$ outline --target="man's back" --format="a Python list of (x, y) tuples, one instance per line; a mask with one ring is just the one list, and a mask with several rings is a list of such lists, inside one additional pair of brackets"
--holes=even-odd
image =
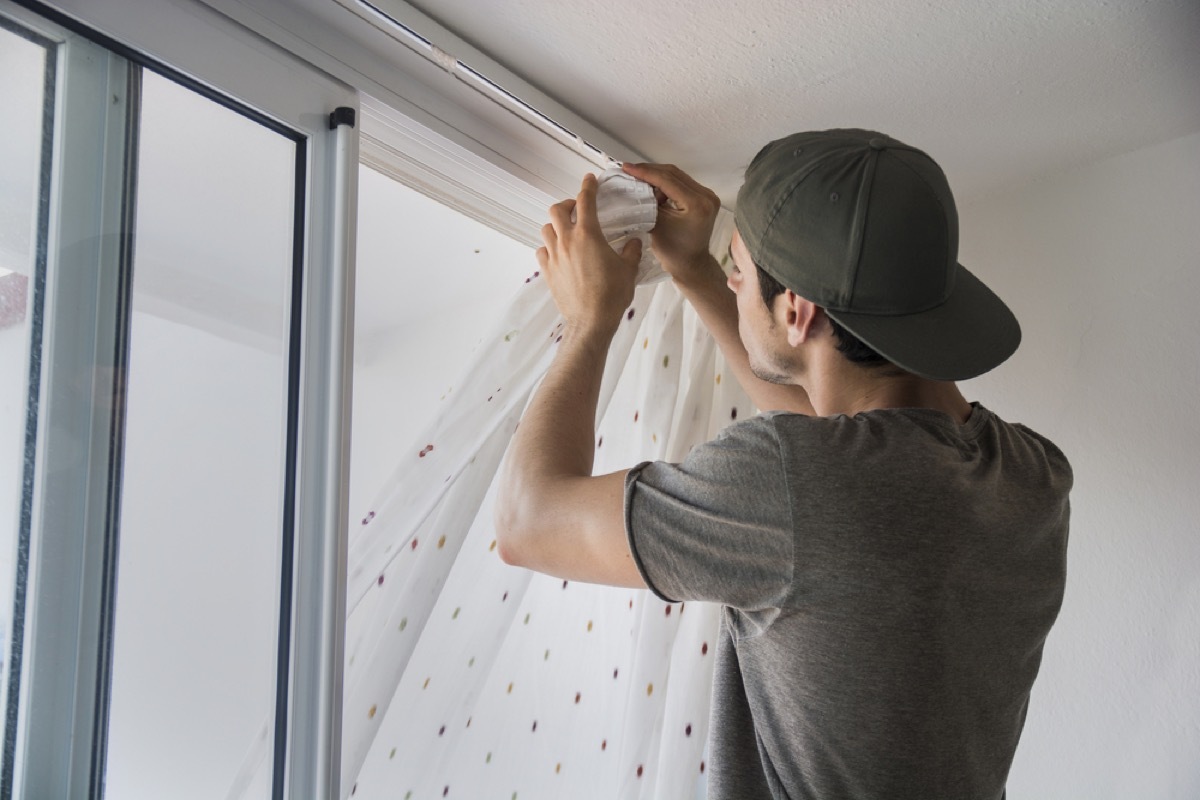
[(680, 465), (650, 464), (633, 471), (627, 487), (627, 523), (632, 548), (650, 587), (669, 599), (708, 599), (726, 604), (714, 691), (712, 797), (871, 798), (1000, 798), (1047, 633), (1059, 610), (1064, 585), (1069, 464), (1056, 447), (1026, 429), (1005, 423), (978, 406), (966, 424), (929, 410), (896, 409), (827, 418), (773, 413), (737, 426)]

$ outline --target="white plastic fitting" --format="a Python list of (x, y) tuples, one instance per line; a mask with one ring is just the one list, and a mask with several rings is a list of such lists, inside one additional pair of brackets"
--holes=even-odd
[(651, 249), (649, 232), (656, 224), (658, 206), (652, 186), (629, 175), (618, 168), (610, 168), (599, 175), (596, 204), (600, 225), (606, 240), (618, 253), (630, 239), (636, 237), (642, 241), (642, 252), (637, 279), (638, 285), (656, 282), (669, 277), (662, 269)]

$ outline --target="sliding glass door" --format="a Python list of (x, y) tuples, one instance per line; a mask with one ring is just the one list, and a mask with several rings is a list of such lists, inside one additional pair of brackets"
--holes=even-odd
[[(117, 568), (114, 650), (106, 787), (112, 798), (209, 798), (226, 796), (249, 753), (273, 752), (285, 514), (292, 476), (287, 473), (290, 337), (298, 174), (297, 141), (148, 70), (142, 78), (137, 136), (136, 231), (132, 270), (132, 313), (123, 398), (126, 410)], [(267, 781), (247, 797), (270, 797)]]
[[(139, 44), (176, 51), (192, 72), (156, 60), (125, 41), (106, 38), (50, 7), (25, 8), (0, 0), (0, 106), (6, 110), (6, 136), (0, 150), (0, 665), (3, 738), (0, 797), (272, 798), (317, 796), (336, 781), (339, 682), (340, 616), (337, 553), (344, 534), (342, 493), (340, 375), (348, 284), (347, 204), (353, 185), (352, 112), (327, 102), (353, 95), (311, 75), (201, 6), (182, 0), (156, 0), (154, 26), (130, 4), (103, 12)], [(210, 75), (237, 83), (241, 61), (252, 104), (214, 87)]]
[[(7, 688), (14, 656), (14, 621), (19, 634), (24, 617), (23, 603), (31, 506), (24, 482), (34, 456), (30, 427), (37, 423), (36, 405), (31, 407), (30, 386), (37, 383), (41, 364), (34, 355), (41, 352), (42, 321), (35, 302), (35, 288), (45, 280), (46, 213), (40, 199), (49, 179), (49, 145), (53, 129), (55, 62), (52, 42), (0, 16), (0, 106), (8, 110), (6, 145), (0, 149), (0, 711), (7, 712)], [(8, 718), (7, 713), (0, 713), (0, 721)]]

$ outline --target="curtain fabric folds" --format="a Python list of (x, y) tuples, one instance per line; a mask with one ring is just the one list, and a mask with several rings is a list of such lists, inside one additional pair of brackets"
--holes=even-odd
[[(497, 554), (492, 521), (494, 482), (502, 457), (526, 404), (553, 357), (562, 324), (544, 281), (535, 273), (522, 286), (492, 338), (484, 342), (433, 420), (400, 460), (384, 491), (350, 528), (343, 738), (343, 796), (402, 798), (696, 797), (703, 774), (719, 608), (698, 603), (666, 604), (648, 592), (566, 582), (502, 564)], [(734, 419), (754, 412), (696, 316), (670, 282), (639, 286), (609, 353), (598, 410), (596, 470), (600, 474), (655, 459), (677, 461)], [(723, 211), (711, 244), (719, 257), (727, 251), (733, 219)]]

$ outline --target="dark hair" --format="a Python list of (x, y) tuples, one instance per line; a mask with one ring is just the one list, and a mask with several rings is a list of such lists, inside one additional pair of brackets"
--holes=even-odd
[[(836, 349), (851, 362), (864, 367), (876, 367), (891, 366), (891, 362), (863, 342), (827, 315), (836, 341)], [(761, 296), (765, 305), (770, 308), (774, 299), (786, 291), (786, 287), (756, 264)]]

